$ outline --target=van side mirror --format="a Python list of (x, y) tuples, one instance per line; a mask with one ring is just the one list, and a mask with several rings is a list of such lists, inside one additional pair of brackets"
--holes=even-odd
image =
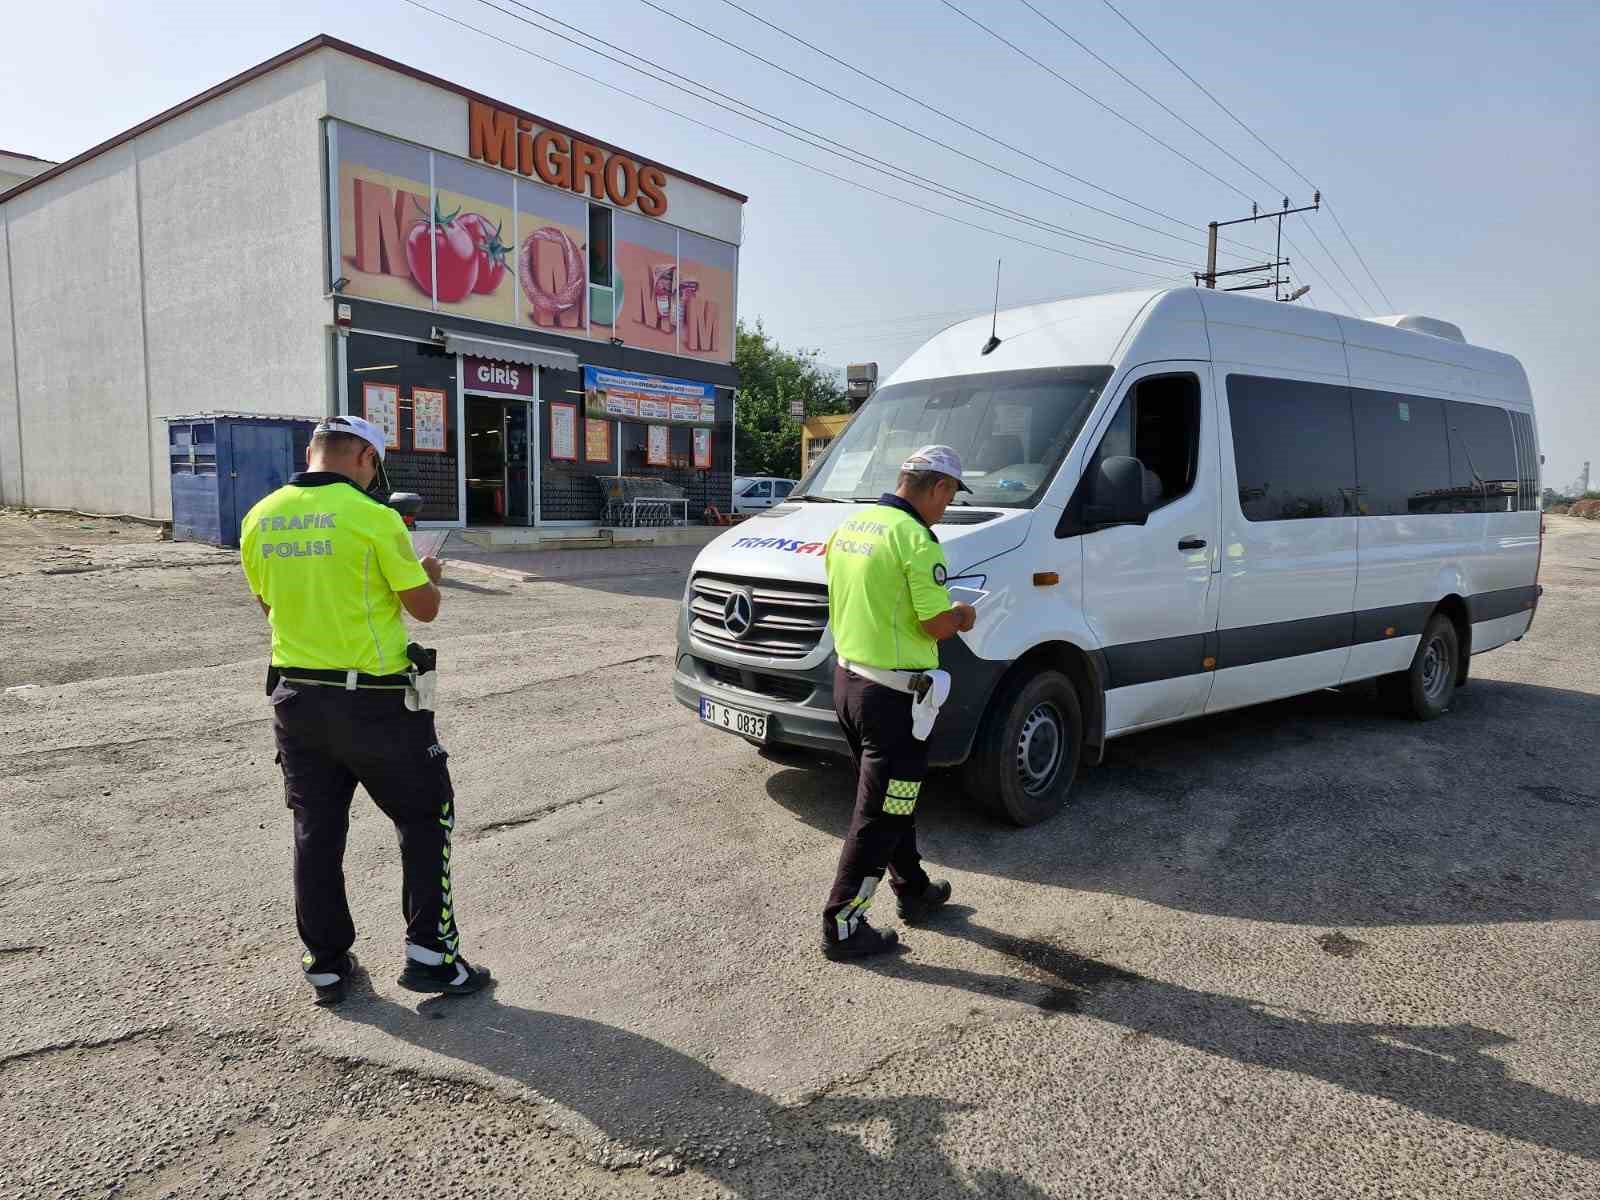
[(1132, 524), (1145, 525), (1149, 511), (1144, 499), (1144, 467), (1138, 459), (1125, 456), (1112, 456), (1102, 461), (1096, 474), (1087, 480), (1083, 517), (1085, 525), (1092, 527)]
[(423, 505), (423, 499), (419, 494), (411, 492), (391, 492), (386, 502), (386, 506), (396, 511), (404, 518), (413, 518)]

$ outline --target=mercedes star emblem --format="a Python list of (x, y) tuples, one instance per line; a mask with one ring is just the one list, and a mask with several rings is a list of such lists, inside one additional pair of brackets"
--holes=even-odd
[(725, 601), (723, 618), (725, 629), (733, 638), (743, 638), (753, 626), (753, 606), (750, 594), (743, 591), (738, 591), (729, 595)]

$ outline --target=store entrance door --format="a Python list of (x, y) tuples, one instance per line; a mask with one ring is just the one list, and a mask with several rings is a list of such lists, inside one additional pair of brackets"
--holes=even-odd
[(528, 526), (534, 523), (531, 502), (531, 466), (533, 458), (530, 446), (531, 420), (528, 401), (468, 396), (466, 400), (467, 450), (467, 524)]

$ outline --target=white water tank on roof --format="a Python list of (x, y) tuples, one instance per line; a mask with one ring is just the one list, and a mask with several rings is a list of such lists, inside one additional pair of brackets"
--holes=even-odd
[(1400, 315), (1379, 316), (1371, 318), (1374, 322), (1409, 331), (1421, 333), (1462, 343), (1467, 343), (1461, 328), (1450, 322), (1426, 316), (1406, 314)]

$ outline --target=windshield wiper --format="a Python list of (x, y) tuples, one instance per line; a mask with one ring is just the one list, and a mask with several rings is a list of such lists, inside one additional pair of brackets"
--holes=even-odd
[(806, 495), (788, 497), (791, 502), (843, 503), (843, 501), (828, 496), (806, 494)]

